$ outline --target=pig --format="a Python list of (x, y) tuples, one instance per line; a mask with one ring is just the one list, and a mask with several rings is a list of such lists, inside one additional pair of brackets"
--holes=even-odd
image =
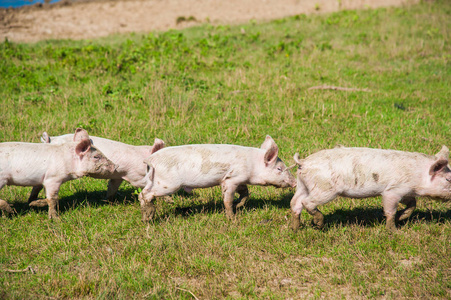
[(291, 201), (292, 218), (291, 227), (295, 232), (300, 227), (300, 215), (303, 208), (313, 216), (313, 224), (321, 228), (324, 224), (324, 216), (316, 207), (329, 202), (339, 196), (353, 198), (362, 198), (382, 196), (384, 213), (386, 217), (386, 228), (390, 231), (396, 231), (395, 219), (398, 203), (402, 203), (406, 206), (397, 220), (403, 220), (409, 218), (416, 206), (416, 197), (423, 196), (447, 201), (451, 199), (451, 172), (449, 166), (449, 150), (445, 145), (434, 157), (420, 153), (391, 150), (364, 148), (349, 148), (340, 146), (333, 149), (322, 150), (311, 155), (304, 159), (300, 159), (299, 154), (295, 153), (294, 160), (298, 166), (297, 175), (297, 189)]
[[(0, 189), (7, 185), (45, 187), (46, 193), (46, 200), (41, 200), (33, 201), (28, 205), (33, 206), (42, 206), (45, 201), (49, 207), (48, 214), (50, 219), (57, 218), (58, 194), (61, 184), (67, 181), (87, 176), (107, 176), (115, 171), (116, 166), (91, 144), (88, 133), (84, 129), (78, 128), (73, 137), (73, 142), (58, 145), (15, 142), (10, 142), (0, 143)], [(7, 208), (3, 204), (1, 208)]]
[[(110, 179), (108, 186), (106, 197), (109, 201), (113, 200), (123, 180), (127, 181), (136, 188), (142, 188), (147, 184), (144, 178), (146, 174), (146, 166), (143, 161), (153, 153), (163, 148), (165, 144), (161, 139), (156, 138), (154, 142), (153, 146), (135, 146), (95, 136), (90, 136), (93, 145), (99, 149), (104, 155), (114, 163), (117, 167), (116, 171), (111, 174), (98, 175), (94, 178), (105, 179)], [(42, 143), (59, 144), (65, 143), (73, 139), (73, 134), (69, 134), (53, 137), (49, 137), (45, 131), (41, 138)], [(34, 201), (38, 194), (41, 188), (37, 187), (32, 190), (30, 197), (30, 201)]]
[[(296, 182), (294, 177), (278, 155), (279, 148), (270, 136), (267, 136), (260, 149), (235, 145), (219, 144), (204, 144), (167, 147), (153, 154), (144, 161), (148, 167), (146, 176), (147, 184), (139, 195), (142, 212), (142, 221), (146, 222), (153, 219), (156, 209), (153, 203), (154, 197), (170, 195), (182, 188), (189, 190), (196, 188), (206, 188), (221, 185), (226, 214), (229, 219), (234, 218), (234, 208), (242, 206), (248, 197), (248, 191), (247, 184), (256, 185), (271, 185), (282, 188), (295, 186)], [(239, 194), (238, 204), (233, 202), (235, 191)]]

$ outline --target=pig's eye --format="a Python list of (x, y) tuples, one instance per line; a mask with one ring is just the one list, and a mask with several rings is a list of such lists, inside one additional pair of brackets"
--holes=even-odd
[(100, 155), (96, 155), (93, 157), (97, 160), (99, 160), (101, 158)]
[(282, 172), (282, 167), (278, 167), (277, 170), (281, 172)]

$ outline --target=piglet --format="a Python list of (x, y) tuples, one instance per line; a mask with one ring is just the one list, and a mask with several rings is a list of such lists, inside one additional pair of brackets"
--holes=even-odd
[[(7, 185), (45, 187), (46, 193), (46, 202), (49, 207), (48, 215), (50, 219), (57, 217), (58, 195), (59, 189), (62, 183), (85, 176), (106, 176), (115, 172), (115, 165), (109, 160), (98, 150), (92, 146), (88, 133), (79, 127), (75, 132), (72, 142), (59, 145), (13, 142), (0, 143), (0, 189)], [(30, 206), (42, 206), (42, 200), (30, 202)]]
[[(136, 188), (143, 188), (146, 184), (145, 178), (146, 172), (146, 165), (142, 162), (153, 153), (164, 147), (164, 142), (160, 139), (156, 138), (152, 146), (138, 146), (130, 145), (116, 141), (94, 136), (90, 136), (92, 144), (98, 149), (110, 160), (115, 164), (117, 168), (114, 173), (108, 174), (100, 174), (93, 177), (101, 179), (110, 179), (108, 186), (106, 198), (112, 202), (116, 193), (123, 180), (127, 181)], [(41, 138), (41, 142), (53, 144), (61, 144), (73, 140), (73, 134), (68, 134), (60, 136), (50, 137), (45, 131)], [(41, 189), (34, 188), (30, 196), (31, 201), (35, 199)]]
[(297, 175), (297, 187), (296, 192), (291, 201), (292, 219), (291, 229), (296, 230), (300, 227), (300, 215), (303, 208), (313, 216), (313, 223), (320, 228), (324, 225), (324, 216), (316, 207), (329, 202), (339, 196), (353, 198), (362, 198), (382, 196), (387, 230), (396, 231), (395, 219), (398, 203), (404, 203), (406, 207), (399, 216), (399, 220), (407, 219), (412, 213), (416, 206), (416, 197), (422, 196), (445, 200), (451, 200), (451, 172), (448, 164), (449, 150), (445, 145), (434, 157), (420, 153), (378, 149), (362, 148), (347, 148), (342, 146), (333, 149), (323, 150), (313, 154), (301, 160), (297, 152), (294, 157), (298, 166)]
[(148, 182), (140, 194), (139, 198), (142, 210), (142, 220), (145, 222), (153, 219), (156, 209), (152, 202), (155, 197), (170, 195), (182, 188), (189, 190), (196, 188), (206, 188), (221, 185), (227, 218), (234, 218), (233, 201), (235, 191), (240, 195), (239, 206), (243, 205), (248, 196), (247, 184), (256, 185), (272, 185), (278, 187), (294, 187), (296, 183), (294, 178), (285, 165), (278, 157), (278, 147), (271, 137), (267, 136), (261, 148), (257, 148), (223, 144), (207, 144), (178, 146), (165, 148), (153, 154), (144, 161), (148, 167), (146, 178)]

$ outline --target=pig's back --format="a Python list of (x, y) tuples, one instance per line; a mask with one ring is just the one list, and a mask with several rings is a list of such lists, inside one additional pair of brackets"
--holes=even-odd
[(310, 165), (319, 164), (327, 164), (351, 166), (358, 164), (367, 165), (369, 168), (379, 166), (385, 169), (394, 168), (398, 168), (408, 165), (410, 166), (417, 165), (424, 162), (432, 161), (434, 157), (422, 153), (383, 149), (378, 149), (359, 147), (350, 148), (342, 147), (340, 148), (328, 149), (317, 152), (309, 156), (306, 160)]
[(8, 184), (23, 185), (31, 185), (40, 183), (48, 170), (50, 165), (54, 164), (55, 160), (59, 161), (64, 154), (61, 146), (57, 145), (43, 144), (12, 142), (0, 143), (0, 172), (2, 176), (7, 178)]
[(257, 148), (239, 146), (222, 144), (206, 144), (202, 145), (189, 145), (169, 147), (160, 150), (151, 155), (147, 162), (151, 164), (155, 169), (155, 173), (158, 178), (174, 181), (178, 181), (181, 186), (196, 187), (207, 187), (217, 185), (223, 180), (226, 175), (245, 173), (248, 167), (253, 154)]
[(411, 184), (420, 177), (417, 173), (427, 166), (433, 157), (420, 153), (392, 150), (365, 148), (339, 148), (323, 150), (313, 154), (306, 158), (301, 168), (301, 173), (304, 178), (314, 178), (317, 180), (329, 178), (338, 187), (343, 187), (347, 189), (351, 187), (358, 189), (365, 188), (374, 188), (378, 190), (391, 186), (402, 184)]

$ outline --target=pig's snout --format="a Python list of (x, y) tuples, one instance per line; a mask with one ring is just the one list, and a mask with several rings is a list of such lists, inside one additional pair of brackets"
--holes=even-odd
[(97, 165), (97, 172), (102, 173), (112, 174), (113, 173), (117, 170), (119, 166), (115, 164), (111, 161), (107, 159), (106, 161)]
[(297, 183), (295, 178), (290, 172), (291, 169), (297, 166), (297, 164), (293, 164), (285, 169), (284, 171), (288, 177), (288, 180), (284, 180), (286, 181), (288, 185), (285, 187), (293, 187), (293, 188), (297, 186)]

